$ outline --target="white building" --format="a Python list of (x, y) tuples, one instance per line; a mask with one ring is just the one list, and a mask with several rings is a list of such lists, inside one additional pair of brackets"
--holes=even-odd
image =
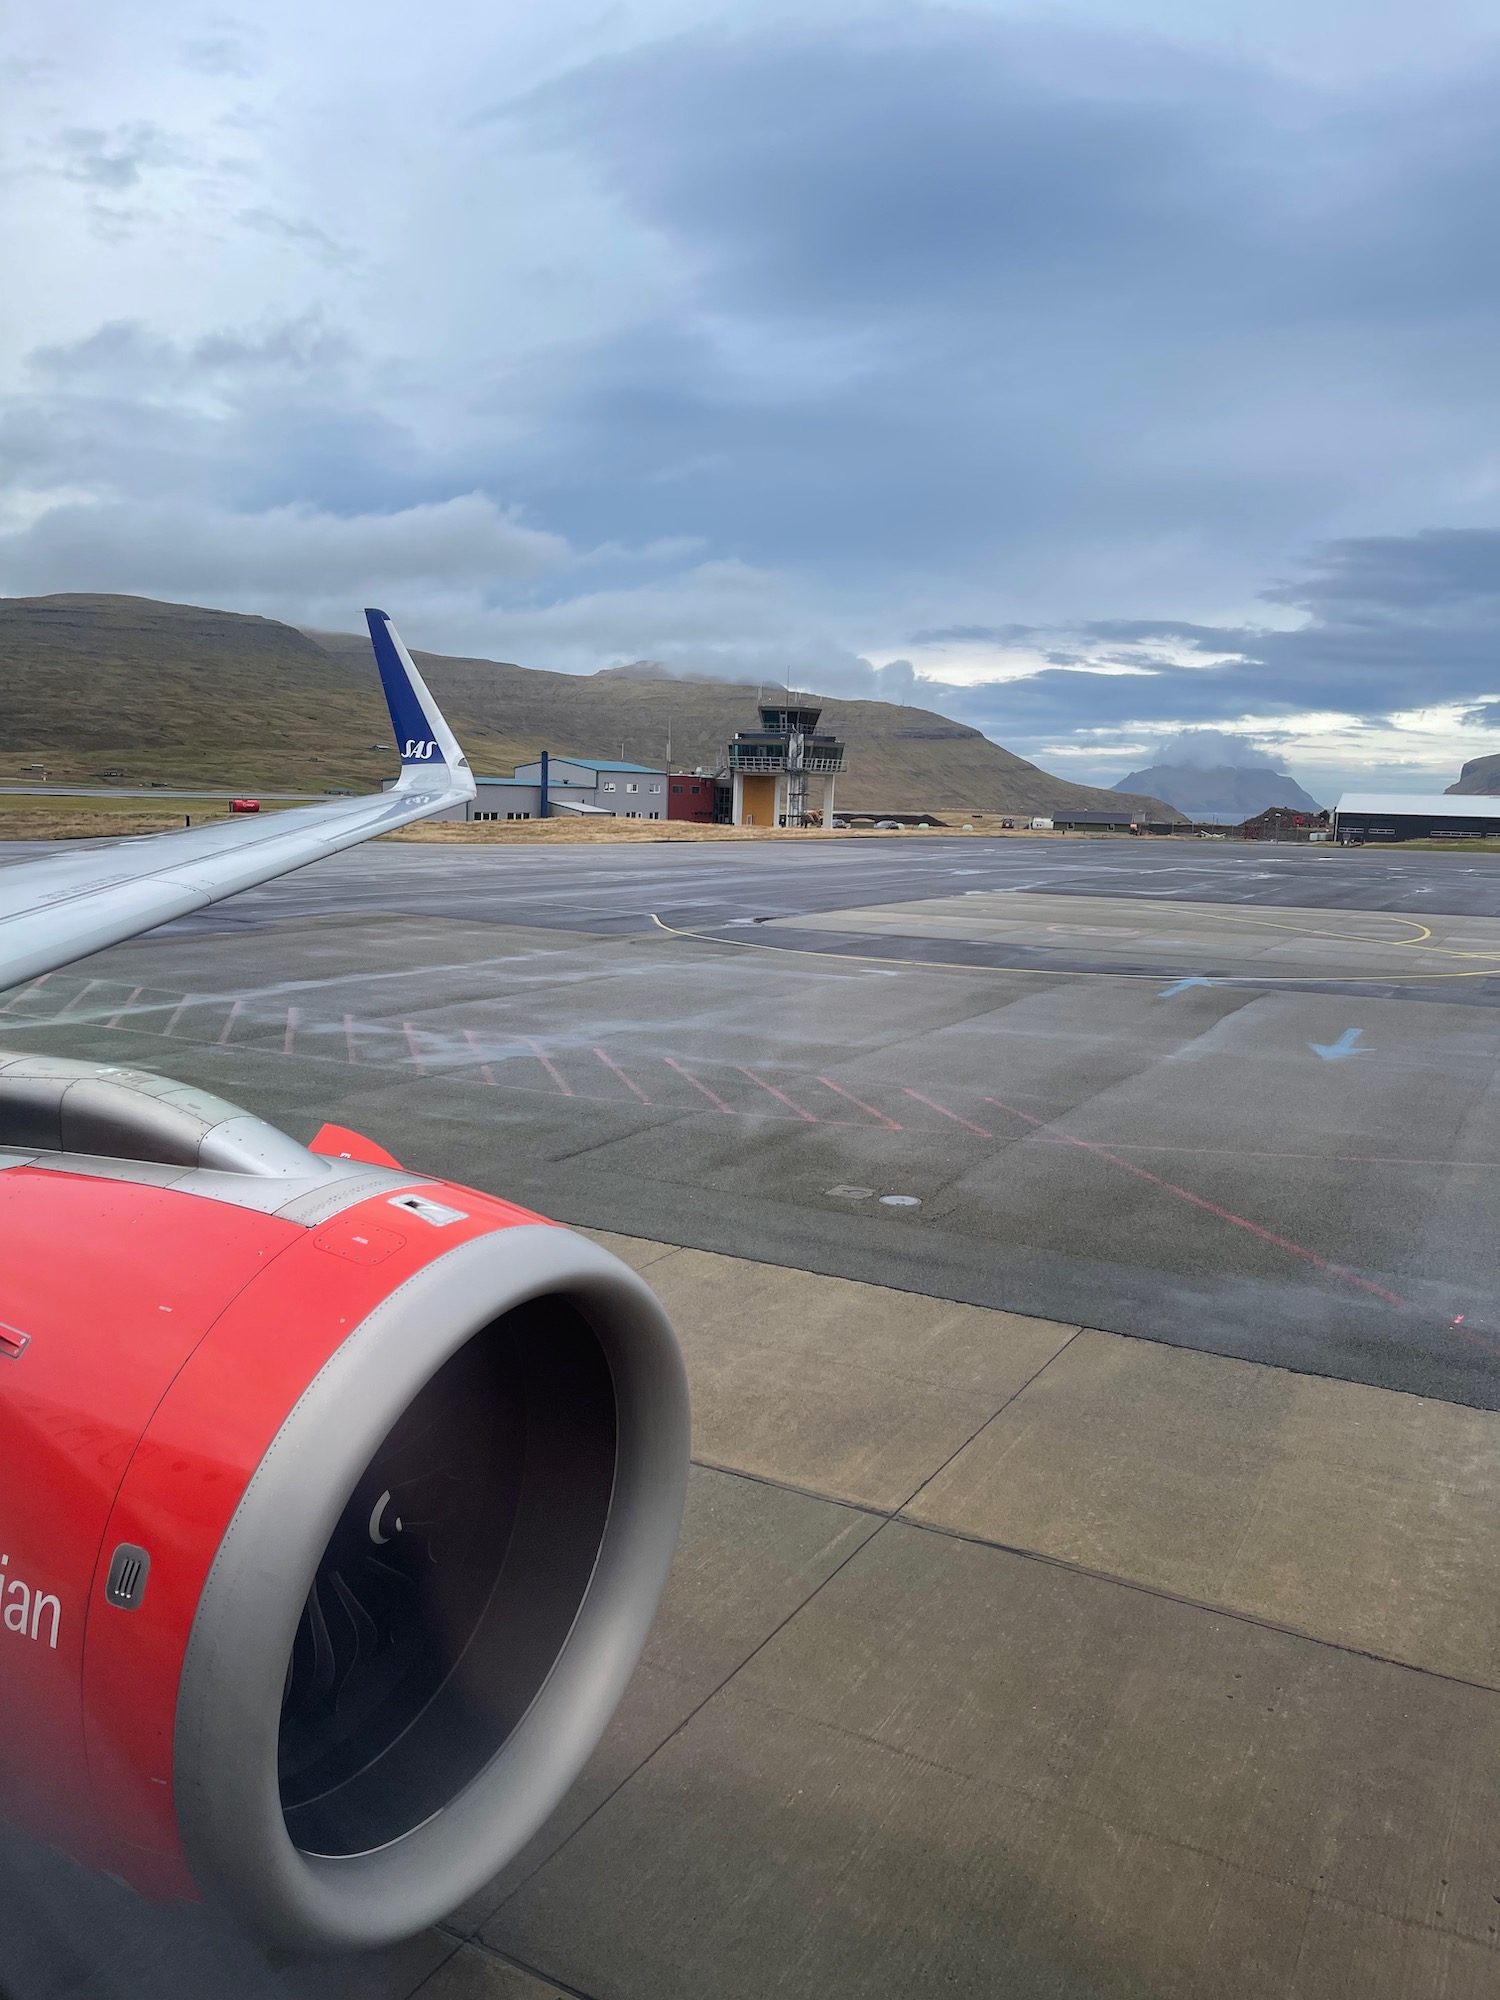
[[(592, 817), (667, 820), (667, 771), (618, 760), (585, 760), (550, 756), (546, 757), (547, 816)], [(475, 776), (476, 796), (468, 805), (436, 817), (475, 820), (527, 820), (542, 817), (543, 758), (517, 766), (510, 778)]]

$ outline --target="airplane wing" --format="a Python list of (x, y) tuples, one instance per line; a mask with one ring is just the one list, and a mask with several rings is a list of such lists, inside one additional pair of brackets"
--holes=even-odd
[(340, 850), (473, 798), (476, 790), (467, 760), (385, 612), (371, 609), (366, 617), (402, 763), (401, 776), (392, 791), (145, 837), (138, 836), (0, 868), (0, 987), (11, 987)]

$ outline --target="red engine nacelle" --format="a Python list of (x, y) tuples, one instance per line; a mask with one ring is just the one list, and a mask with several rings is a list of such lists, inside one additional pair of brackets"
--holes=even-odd
[(410, 1934), (448, 1911), (506, 1863), (556, 1803), (600, 1737), (644, 1642), (676, 1542), (686, 1478), (689, 1415), (680, 1351), (659, 1303), (628, 1268), (590, 1242), (494, 1198), (403, 1172), (371, 1143), (327, 1127), (311, 1152), (232, 1105), (144, 1073), (34, 1058), (0, 1056), (0, 1814), (155, 1896), (219, 1896), (256, 1936), (298, 1949), (360, 1948)]

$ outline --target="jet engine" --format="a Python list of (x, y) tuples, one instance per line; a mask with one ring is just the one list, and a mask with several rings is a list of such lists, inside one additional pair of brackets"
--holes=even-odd
[(152, 1896), (220, 1899), (254, 1937), (291, 1949), (358, 1950), (409, 1935), (452, 1909), (513, 1857), (557, 1803), (601, 1736), (645, 1641), (677, 1540), (688, 1465), (688, 1402), (680, 1352), (664, 1312), (639, 1277), (596, 1245), (499, 1199), (409, 1172), (358, 1134), (326, 1126), (309, 1149), (222, 1099), (129, 1069), (0, 1054), (0, 1814)]

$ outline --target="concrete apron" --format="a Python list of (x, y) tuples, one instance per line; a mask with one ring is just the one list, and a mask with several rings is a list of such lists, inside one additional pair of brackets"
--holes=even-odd
[(594, 1764), (529, 1853), (445, 1929), (463, 1945), (420, 1989), (424, 1995), (793, 1995), (1342, 1996), (1493, 1996), (1500, 1978), (1500, 1414), (636, 1239), (599, 1236), (646, 1275), (682, 1330), (693, 1378), (697, 1467), (681, 1554), (646, 1660)]

